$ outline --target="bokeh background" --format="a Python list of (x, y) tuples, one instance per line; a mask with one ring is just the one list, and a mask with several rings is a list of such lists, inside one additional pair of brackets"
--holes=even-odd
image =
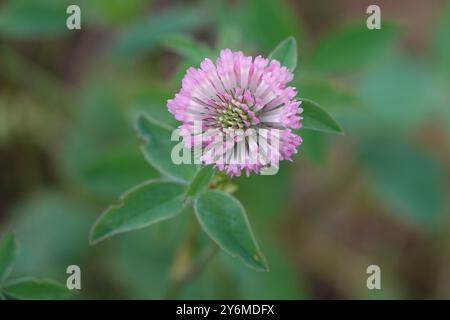
[[(450, 150), (450, 1), (422, 1), (310, 0), (296, 1), (254, 0), (190, 1), (96, 0), (76, 1), (50, 0), (9, 0), (0, 3), (0, 236), (13, 229), (21, 245), (13, 274), (53, 278), (65, 282), (67, 265), (78, 264), (82, 270), (81, 299), (101, 298), (150, 299), (164, 297), (178, 239), (186, 232), (186, 215), (136, 232), (121, 235), (95, 246), (88, 246), (88, 234), (91, 224), (106, 206), (117, 201), (120, 194), (139, 182), (158, 175), (141, 156), (131, 124), (132, 113), (143, 109), (160, 122), (175, 123), (166, 109), (166, 102), (178, 89), (186, 66), (198, 65), (201, 52), (215, 53), (224, 46), (251, 54), (268, 54), (284, 37), (295, 35), (299, 48), (299, 61), (294, 82), (301, 96), (315, 100), (335, 116), (346, 130), (343, 136), (301, 130), (304, 141), (294, 162), (283, 164), (278, 175), (242, 177), (235, 180), (239, 188), (235, 195), (244, 203), (259, 242), (271, 265), (269, 274), (248, 270), (237, 260), (219, 253), (201, 275), (181, 289), (178, 298), (364, 299), (369, 298), (404, 299), (450, 299), (450, 210), (449, 206)], [(383, 290), (366, 289), (366, 267), (372, 264), (381, 266)], [(382, 29), (371, 31), (366, 28), (366, 7), (378, 3), (382, 14)], [(74, 3), (81, 7), (82, 30), (66, 30), (67, 6)]]

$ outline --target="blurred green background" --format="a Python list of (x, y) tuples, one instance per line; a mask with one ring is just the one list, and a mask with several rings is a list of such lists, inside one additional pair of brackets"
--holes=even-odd
[[(186, 215), (139, 231), (121, 235), (95, 246), (88, 246), (88, 234), (91, 224), (106, 206), (117, 201), (120, 194), (139, 182), (158, 176), (140, 153), (131, 125), (132, 113), (143, 109), (160, 122), (174, 123), (165, 102), (177, 92), (186, 67), (199, 64), (201, 55), (214, 55), (223, 47), (242, 50), (247, 54), (268, 54), (284, 37), (295, 35), (299, 46), (299, 61), (294, 82), (301, 97), (313, 98), (337, 118), (347, 132), (343, 137), (301, 129), (304, 142), (293, 163), (284, 163), (278, 175), (235, 178), (239, 188), (236, 195), (245, 206), (259, 242), (272, 268), (268, 274), (247, 270), (239, 261), (221, 253), (209, 264), (204, 273), (182, 288), (178, 298), (321, 299), (325, 298), (450, 299), (450, 208), (449, 204), (450, 150), (450, 1), (398, 1), (332, 0), (277, 1), (273, 0), (193, 1), (91, 0), (79, 1), (49, 0), (9, 0), (0, 3), (0, 236), (13, 229), (21, 244), (13, 275), (32, 275), (65, 281), (67, 265), (78, 264), (82, 271), (82, 289), (77, 298), (163, 298), (166, 289), (178, 239), (186, 232)], [(366, 289), (366, 267), (374, 263), (382, 267), (382, 291)], [(76, 3), (81, 7), (82, 30), (66, 30), (66, 6)], [(381, 6), (382, 30), (366, 29), (366, 9), (371, 3)]]

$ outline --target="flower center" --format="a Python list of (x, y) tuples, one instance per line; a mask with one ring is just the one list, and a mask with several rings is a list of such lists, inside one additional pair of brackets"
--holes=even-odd
[(251, 123), (250, 117), (247, 112), (235, 104), (237, 102), (233, 100), (230, 102), (220, 110), (218, 115), (217, 120), (219, 124), (222, 128), (228, 128), (241, 129), (249, 127)]

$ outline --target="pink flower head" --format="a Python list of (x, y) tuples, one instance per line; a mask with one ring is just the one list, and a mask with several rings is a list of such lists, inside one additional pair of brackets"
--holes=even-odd
[(215, 64), (209, 59), (205, 59), (201, 64), (199, 69), (189, 68), (182, 81), (182, 88), (173, 99), (168, 100), (168, 110), (182, 123), (179, 128), (186, 145), (190, 147), (201, 147), (200, 160), (204, 165), (213, 164), (218, 169), (232, 176), (240, 176), (243, 169), (248, 174), (252, 171), (259, 173), (263, 169), (269, 167), (279, 160), (290, 160), (303, 139), (290, 130), (300, 128), (302, 119), (299, 114), (303, 111), (300, 107), (300, 101), (295, 100), (296, 89), (287, 85), (293, 78), (293, 74), (277, 60), (269, 60), (260, 56), (253, 58), (240, 52), (233, 52), (228, 49), (223, 49)]

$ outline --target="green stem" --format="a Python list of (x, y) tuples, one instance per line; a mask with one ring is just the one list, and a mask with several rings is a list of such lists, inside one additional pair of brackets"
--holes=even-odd
[(211, 242), (195, 260), (193, 257), (193, 253), (195, 244), (199, 231), (199, 225), (195, 218), (193, 213), (189, 229), (185, 240), (181, 244), (175, 255), (172, 267), (170, 281), (167, 292), (165, 293), (164, 298), (169, 299), (175, 299), (182, 287), (194, 279), (201, 274), (207, 265), (215, 255), (217, 251), (217, 246)]
[(183, 275), (176, 280), (171, 282), (165, 296), (166, 299), (175, 299), (182, 287), (188, 283), (193, 280), (202, 273), (208, 264), (215, 255), (217, 253), (218, 249), (215, 244), (211, 243), (197, 259), (198, 260), (193, 261)]
[[(167, 299), (175, 299), (182, 287), (194, 279), (203, 272), (205, 268), (218, 251), (217, 245), (212, 242), (207, 246), (199, 256), (194, 259), (193, 254), (194, 249), (200, 230), (198, 223), (193, 212), (190, 212), (191, 216), (190, 225), (185, 239), (181, 244), (176, 253), (173, 261), (168, 289), (164, 296)], [(230, 181), (229, 177), (219, 172), (215, 172), (211, 166), (210, 168), (203, 168), (194, 178), (188, 189), (187, 195), (194, 196), (201, 192), (204, 187), (209, 185), (210, 188), (223, 190), (224, 192), (231, 193), (236, 190), (235, 186)]]

